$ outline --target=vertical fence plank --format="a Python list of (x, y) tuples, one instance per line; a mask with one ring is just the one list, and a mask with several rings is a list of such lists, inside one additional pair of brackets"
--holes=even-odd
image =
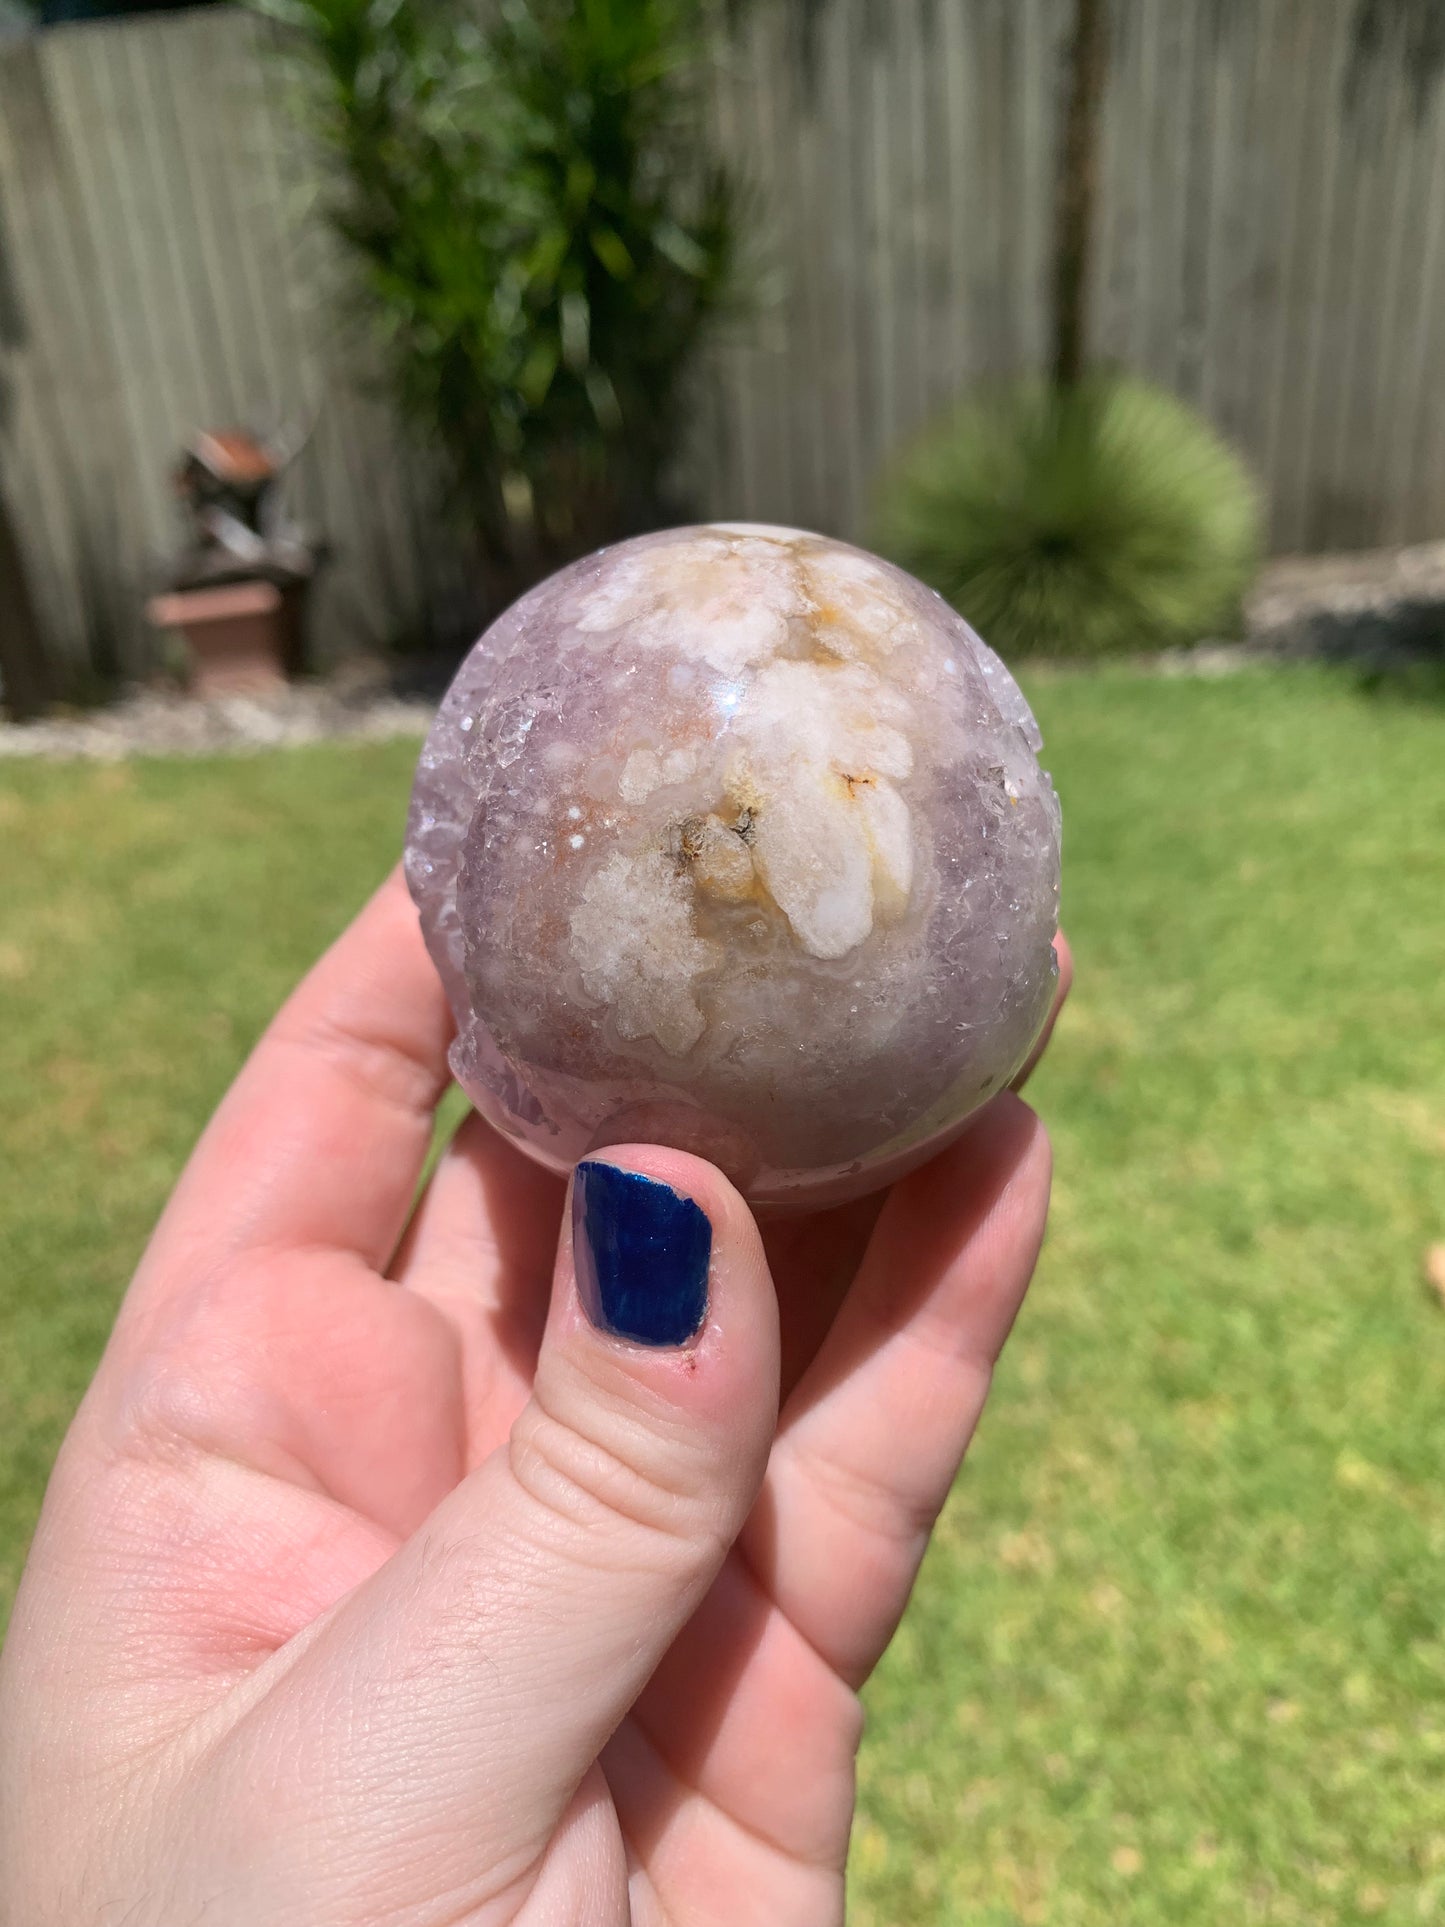
[(972, 170), (975, 188), (970, 224), (976, 285), (974, 366), (980, 375), (1001, 373), (1010, 350), (1001, 299), (1007, 243), (1003, 161), (1008, 126), (1003, 53), (1004, 11), (1014, 0), (978, 0), (971, 8), (971, 112), (976, 135)]
[(1027, 78), (1023, 65), (1024, 45), (1021, 25), (1026, 6), (1014, 0), (1002, 10), (998, 26), (1003, 132), (999, 275), (997, 294), (998, 344), (994, 368), (1000, 373), (1010, 373), (1022, 357), (1021, 313), (1027, 274), (1027, 263), (1021, 218), (1028, 173), (1022, 149), (1027, 130), (1026, 109)]
[(1190, 23), (1181, 94), (1181, 134), (1185, 148), (1182, 184), (1180, 258), (1180, 328), (1173, 383), (1179, 394), (1197, 406), (1201, 403), (1205, 380), (1206, 335), (1209, 307), (1211, 213), (1216, 187), (1216, 161), (1220, 153), (1220, 122), (1227, 123), (1233, 80), (1232, 63), (1219, 59), (1219, 40), (1212, 21), (1203, 12), (1196, 12)]
[(761, 317), (749, 380), (758, 404), (751, 415), (757, 455), (755, 508), (749, 511), (764, 520), (781, 520), (791, 493), (788, 469), (792, 403), (786, 347), (790, 336), (798, 273), (795, 240), (798, 205), (779, 178), (774, 140), (773, 94), (778, 81), (782, 55), (779, 43), (785, 23), (780, 11), (763, 8), (753, 15), (747, 75), (739, 103), (740, 135), (767, 185), (769, 230), (774, 253), (775, 299)]
[(1421, 288), (1434, 289), (1423, 241), (1428, 227), (1433, 187), (1445, 156), (1441, 143), (1442, 114), (1438, 95), (1419, 110), (1413, 101), (1399, 115), (1396, 160), (1402, 176), (1384, 225), (1388, 235), (1382, 285), (1378, 292), (1378, 326), (1366, 367), (1373, 376), (1372, 390), (1365, 405), (1370, 442), (1364, 486), (1377, 506), (1380, 540), (1397, 541), (1408, 518), (1410, 467), (1408, 458), (1417, 405), (1416, 313), (1430, 302), (1421, 300)]
[[(693, 382), (692, 420), (681, 459), (681, 484), (686, 497), (696, 502), (699, 514), (725, 519), (735, 515), (745, 495), (745, 452), (733, 397), (738, 384), (737, 366), (740, 356), (738, 317), (730, 317), (716, 339), (705, 350)], [(715, 13), (711, 23), (702, 106), (702, 133), (708, 150), (726, 158), (738, 169), (738, 150), (733, 109), (737, 52), (720, 11)], [(743, 208), (750, 208), (757, 185), (749, 171), (737, 169)], [(749, 262), (750, 277), (755, 281), (761, 265), (754, 257)], [(760, 290), (750, 286), (748, 298), (757, 301)]]
[(940, 41), (940, 73), (946, 136), (940, 155), (943, 178), (939, 217), (946, 225), (949, 302), (949, 354), (947, 369), (949, 395), (960, 393), (974, 375), (974, 343), (977, 337), (978, 309), (976, 300), (977, 186), (974, 163), (975, 141), (972, 82), (972, 43), (965, 0), (945, 0)]
[[(1441, 192), (1441, 142), (1433, 143), (1436, 165), (1433, 177), (1435, 187), (1420, 245), (1421, 275), (1415, 297), (1418, 335), (1411, 458), (1408, 470), (1408, 530), (1413, 536), (1421, 525), (1438, 539), (1445, 526), (1445, 338), (1439, 318), (1445, 291), (1445, 192)], [(1438, 118), (1443, 106), (1437, 86), (1435, 105)]]
[(1445, 279), (1445, 196), (1438, 187), (1445, 170), (1445, 102), (1438, 87), (1415, 137), (1416, 192), (1409, 201), (1410, 221), (1404, 232), (1401, 290), (1391, 342), (1390, 393), (1381, 441), (1391, 483), (1387, 539), (1407, 540), (1423, 519), (1436, 533), (1445, 528), (1445, 501), (1431, 487), (1418, 458), (1431, 439), (1439, 441), (1429, 417), (1431, 347), (1439, 340), (1438, 301)]
[(77, 546), (84, 514), (68, 454), (75, 425), (56, 348), (87, 326), (86, 310), (75, 302), (75, 280), (47, 238), (66, 226), (65, 185), (43, 74), (31, 48), (22, 47), (0, 61), (0, 482), (26, 569), (37, 620), (57, 657), (58, 681), (70, 680), (79, 672), (78, 647), (86, 624), (80, 597)]
[(857, 430), (857, 458), (863, 475), (870, 474), (884, 443), (880, 430), (882, 403), (878, 373), (880, 331), (878, 308), (873, 286), (873, 239), (870, 214), (871, 158), (868, 143), (871, 126), (869, 76), (875, 57), (872, 33), (874, 0), (835, 0), (834, 8), (847, 42), (849, 138), (846, 171), (850, 195), (848, 248), (850, 259), (850, 305), (853, 317), (854, 358), (852, 372)]
[[(1127, 106), (1133, 93), (1139, 38), (1137, 11), (1131, 0), (1112, 0), (1108, 12), (1111, 59), (1104, 92), (1099, 163), (1099, 198), (1095, 213), (1094, 252), (1090, 270), (1091, 293), (1088, 344), (1092, 356), (1110, 364), (1126, 363), (1131, 357), (1133, 328), (1137, 311), (1134, 282), (1135, 244), (1135, 186), (1127, 135)], [(1062, 85), (1064, 52), (1057, 53), (1052, 97), (1057, 104)]]
[(1057, 85), (1064, 47), (1065, 13), (1056, 0), (1026, 0), (1023, 10), (1024, 30), (1020, 120), (1021, 161), (1018, 224), (1020, 243), (1020, 275), (1016, 359), (1023, 368), (1045, 365), (1050, 355), (1053, 240), (1057, 164), (1056, 111)]
[(113, 438), (95, 449), (109, 467), (111, 523), (106, 542), (122, 649), (128, 664), (144, 669), (148, 659), (139, 609), (154, 558), (169, 529), (165, 466), (174, 451), (168, 417), (183, 416), (192, 396), (193, 373), (185, 344), (176, 340), (177, 321), (164, 300), (158, 321), (151, 315), (156, 292), (147, 279), (146, 243), (155, 239), (154, 218), (142, 219), (136, 174), (145, 165), (143, 116), (125, 95), (125, 83), (104, 58), (119, 37), (114, 28), (88, 32), (72, 29), (41, 41), (42, 62), (66, 157), (76, 182), (74, 214), (89, 273), (87, 298), (110, 341), (101, 379), (111, 384)]
[(1379, 323), (1387, 292), (1393, 211), (1386, 193), (1391, 182), (1405, 183), (1405, 171), (1400, 165), (1401, 119), (1410, 112), (1406, 89), (1388, 84), (1388, 76), (1377, 67), (1345, 112), (1348, 196), (1344, 222), (1349, 276), (1341, 296), (1342, 336), (1335, 383), (1329, 393), (1330, 408), (1320, 426), (1318, 469), (1324, 500), (1310, 533), (1324, 547), (1364, 546), (1379, 540), (1385, 519), (1381, 503), (1369, 486), (1375, 429), (1373, 373), (1382, 345)]
[(1155, 317), (1169, 299), (1168, 277), (1158, 261), (1159, 211), (1167, 182), (1159, 177), (1155, 163), (1163, 68), (1161, 10), (1149, 0), (1136, 0), (1138, 58), (1134, 75), (1137, 91), (1132, 105), (1137, 118), (1132, 129), (1124, 134), (1137, 209), (1133, 233), (1135, 260), (1128, 365), (1146, 373), (1152, 373), (1158, 328)]
[(1278, 0), (1260, 0), (1259, 5), (1233, 11), (1219, 21), (1212, 51), (1213, 96), (1209, 127), (1210, 165), (1198, 401), (1202, 409), (1229, 436), (1239, 439), (1247, 432), (1253, 415), (1251, 359), (1266, 339), (1274, 271), (1267, 240), (1278, 221), (1278, 170), (1256, 124), (1271, 14)]
[(253, 269), (249, 235), (236, 204), (251, 178), (248, 162), (253, 141), (257, 46), (249, 16), (242, 16), (245, 30), (238, 34), (233, 85), (219, 89), (210, 84), (208, 19), (201, 13), (182, 17), (154, 43), (155, 94), (163, 101), (174, 159), (164, 172), (184, 202), (183, 219), (196, 272), (187, 279), (192, 298), (204, 300), (203, 319), (214, 331), (215, 354), (207, 372), (207, 401), (224, 408), (226, 421), (265, 430), (280, 424), (266, 419), (283, 400), (277, 369), (266, 351), (274, 334)]
[(856, 292), (858, 282), (851, 115), (857, 42), (852, 1), (832, 7), (819, 38), (818, 118), (824, 134), (824, 194), (817, 218), (825, 237), (830, 272), (826, 308), (830, 342), (825, 407), (832, 454), (818, 521), (829, 533), (856, 532), (867, 519), (872, 478), (867, 426), (860, 390), (861, 355)]
[(1271, 537), (1276, 547), (1287, 548), (1296, 540), (1301, 513), (1297, 454), (1304, 412), (1303, 372), (1314, 305), (1312, 276), (1317, 254), (1315, 210), (1324, 177), (1320, 117), (1309, 111), (1328, 75), (1330, 18), (1310, 0), (1283, 0), (1275, 15), (1277, 32), (1272, 50), (1272, 72), (1293, 71), (1296, 89), (1278, 105), (1288, 137), (1279, 151), (1284, 184), (1281, 196), (1282, 219), (1277, 244), (1278, 289), (1275, 301), (1269, 355), (1258, 400), (1263, 412), (1263, 432), (1255, 438), (1254, 449), (1271, 508)]
[(927, 71), (935, 52), (938, 0), (919, 0), (917, 6), (899, 12), (898, 104), (895, 137), (905, 183), (909, 310), (900, 339), (900, 435), (910, 435), (928, 415), (933, 341), (932, 312), (935, 297), (933, 196), (928, 147), (929, 132)]
[(1350, 42), (1347, 22), (1337, 21), (1332, 39), (1330, 87), (1338, 102), (1337, 112), (1327, 120), (1328, 144), (1322, 191), (1320, 238), (1317, 249), (1304, 420), (1298, 451), (1299, 473), (1306, 485), (1300, 504), (1296, 548), (1344, 546), (1360, 518), (1356, 505), (1336, 494), (1331, 466), (1336, 425), (1345, 412), (1354, 320), (1353, 295), (1358, 279), (1355, 251), (1362, 241), (1357, 214), (1364, 198), (1362, 177), (1372, 165), (1374, 142), (1365, 140), (1358, 104), (1348, 112), (1344, 106)]
[(956, 186), (948, 177), (946, 159), (953, 144), (946, 70), (950, 0), (937, 0), (931, 9), (929, 37), (922, 73), (921, 165), (927, 185), (928, 213), (925, 236), (927, 317), (924, 338), (927, 362), (920, 407), (926, 420), (934, 420), (954, 404), (958, 390), (960, 295), (956, 283), (953, 225), (956, 218)]

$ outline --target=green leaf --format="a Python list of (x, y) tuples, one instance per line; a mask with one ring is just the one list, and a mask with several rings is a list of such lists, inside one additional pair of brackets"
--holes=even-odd
[(528, 355), (517, 384), (530, 407), (536, 408), (544, 401), (558, 367), (559, 351), (557, 342), (539, 337)]
[(619, 235), (610, 227), (593, 227), (589, 236), (593, 252), (614, 280), (623, 281), (632, 277), (635, 272), (635, 265), (632, 257)]
[(685, 274), (699, 280), (708, 274), (711, 263), (708, 250), (673, 221), (663, 220), (654, 230), (652, 239), (659, 251)]

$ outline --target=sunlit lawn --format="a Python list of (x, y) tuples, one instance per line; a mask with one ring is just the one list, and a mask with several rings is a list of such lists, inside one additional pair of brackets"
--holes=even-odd
[[(1035, 693), (1067, 812), (1066, 916), (1081, 968), (1077, 993), (1035, 1094), (1055, 1133), (1058, 1170), (1052, 1242), (900, 1641), (872, 1688), (854, 1861), (854, 1918), (865, 1927), (1445, 1921), (1445, 1312), (1420, 1282), (1421, 1252), (1445, 1231), (1445, 711), (1372, 698), (1308, 673), (1190, 684), (1119, 674), (1039, 680)], [(123, 767), (0, 768), (0, 1610), (12, 1590), (49, 1462), (147, 1228), (197, 1128), (282, 991), (361, 899), (396, 851), (414, 745)]]

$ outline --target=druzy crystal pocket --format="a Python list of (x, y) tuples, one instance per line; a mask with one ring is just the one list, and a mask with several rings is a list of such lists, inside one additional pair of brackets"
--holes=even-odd
[(712, 1158), (760, 1205), (820, 1204), (873, 1189), (921, 1161), (1018, 1070), (1053, 996), (1060, 818), (1031, 711), (1003, 664), (935, 594), (884, 562), (838, 542), (778, 528), (718, 525), (654, 534), (590, 556), (535, 588), (495, 623), (462, 663), (420, 757), (407, 838), (406, 873), (458, 1023), (452, 1068), (481, 1113), (559, 1171), (602, 1144), (636, 1139), (670, 1143)]

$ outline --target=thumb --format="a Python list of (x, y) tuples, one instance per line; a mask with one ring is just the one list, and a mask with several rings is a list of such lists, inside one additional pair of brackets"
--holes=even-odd
[[(310, 1814), (322, 1799), (332, 1904), (336, 1869), (345, 1867), (349, 1901), (368, 1922), (421, 1921), (433, 1897), (465, 1919), (530, 1877), (585, 1774), (710, 1586), (759, 1493), (775, 1428), (779, 1381), (777, 1307), (756, 1224), (740, 1196), (714, 1167), (680, 1152), (628, 1145), (578, 1167), (557, 1261), (551, 1310), (531, 1398), (506, 1444), (449, 1495), (414, 1538), (324, 1622), (276, 1689), (265, 1721), (267, 1758), (293, 1760)], [(289, 1882), (318, 1874), (305, 1866), (286, 1870)]]

